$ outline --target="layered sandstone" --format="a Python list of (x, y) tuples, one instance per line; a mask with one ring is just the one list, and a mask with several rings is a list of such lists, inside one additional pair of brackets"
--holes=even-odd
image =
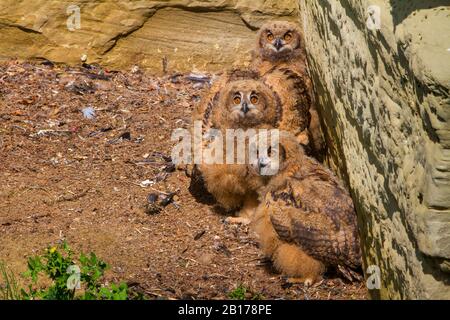
[(45, 58), (53, 61), (74, 64), (80, 62), (80, 57), (86, 54), (88, 63), (99, 63), (110, 68), (128, 68), (136, 64), (152, 72), (159, 73), (166, 71), (220, 71), (226, 66), (246, 66), (249, 61), (254, 35), (260, 24), (267, 19), (288, 18), (294, 19), (298, 13), (298, 7), (295, 0), (285, 0), (281, 1), (219, 0), (204, 1), (186, 0), (153, 1), (111, 0), (102, 1), (80, 0), (75, 2), (79, 9), (79, 24), (77, 24), (76, 10), (72, 9), (73, 1), (47, 0), (28, 1), (20, 0), (1, 0), (0, 5), (0, 57), (8, 58), (13, 57), (26, 59)]

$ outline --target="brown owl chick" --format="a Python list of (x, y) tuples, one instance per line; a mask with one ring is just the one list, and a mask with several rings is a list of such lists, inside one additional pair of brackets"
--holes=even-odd
[[(215, 97), (204, 114), (207, 119), (208, 127), (220, 130), (225, 141), (226, 129), (241, 129), (245, 132), (248, 129), (273, 128), (277, 126), (280, 110), (279, 102), (274, 92), (263, 83), (252, 79), (231, 81), (223, 87)], [(222, 207), (228, 211), (239, 209), (243, 206), (254, 208), (257, 196), (248, 189), (247, 178), (248, 171), (246, 147), (248, 143), (243, 144), (244, 159), (239, 163), (237, 157), (239, 151), (236, 146), (227, 148), (227, 152), (234, 151), (234, 156), (230, 157), (232, 163), (225, 163), (227, 157), (224, 151), (224, 164), (200, 164), (199, 168), (207, 189)], [(228, 147), (224, 141), (223, 148)], [(248, 140), (244, 135), (244, 142)]]
[[(205, 148), (207, 141), (201, 139), (209, 129), (213, 128), (212, 117), (212, 111), (218, 108), (219, 100), (222, 91), (230, 82), (242, 80), (256, 80), (259, 78), (259, 74), (253, 71), (236, 69), (226, 71), (214, 80), (211, 87), (203, 95), (200, 102), (193, 111), (192, 120), (192, 124), (200, 120), (202, 128), (200, 135), (202, 135), (196, 138), (204, 142), (202, 148)], [(206, 189), (204, 178), (198, 165), (188, 164), (186, 167), (186, 174), (191, 178), (190, 183), (189, 190), (197, 201), (210, 204), (214, 203), (216, 200), (212, 194)], [(226, 203), (230, 202), (225, 200), (219, 202)], [(192, 130), (191, 135), (197, 134)], [(224, 206), (230, 210), (230, 206)]]
[[(340, 268), (355, 268), (361, 265), (361, 257), (355, 210), (350, 196), (334, 174), (315, 160), (305, 155), (303, 148), (297, 142), (295, 137), (286, 133), (281, 133), (277, 150), (268, 150), (269, 157), (260, 155), (257, 161), (250, 166), (248, 178), (249, 184), (258, 191), (260, 203), (250, 225), (257, 235), (263, 252), (272, 259), (275, 267), (284, 274), (310, 284), (318, 280), (328, 265)], [(278, 173), (273, 175), (274, 171), (271, 166), (278, 163)]]
[(220, 92), (220, 96), (217, 99), (217, 106), (212, 105), (211, 116), (211, 127), (223, 130), (230, 129), (243, 129), (272, 128), (276, 127), (281, 116), (280, 111), (280, 106), (275, 93), (261, 81), (250, 79), (232, 81), (225, 85)]
[[(266, 79), (265, 82), (278, 82), (282, 72), (289, 71), (285, 77), (285, 81), (281, 81), (282, 85), (290, 81), (298, 83), (291, 86), (296, 86), (301, 89), (297, 94), (301, 100), (294, 104), (282, 102), (285, 113), (290, 115), (285, 116), (285, 121), (284, 129), (289, 131), (298, 136), (298, 131), (303, 129), (296, 127), (296, 122), (289, 122), (289, 118), (296, 117), (295, 108), (306, 109), (310, 114), (310, 120), (308, 123), (308, 132), (299, 137), (299, 141), (305, 145), (309, 144), (313, 155), (320, 159), (323, 156), (325, 145), (320, 125), (320, 120), (318, 112), (313, 101), (312, 83), (308, 73), (306, 55), (303, 35), (297, 24), (291, 22), (281, 21), (271, 21), (264, 24), (258, 32), (256, 48), (253, 52), (253, 61), (252, 68), (258, 72)], [(303, 117), (303, 110), (300, 110), (300, 117)], [(304, 135), (308, 135), (309, 140), (305, 139)], [(285, 97), (284, 93), (279, 95)], [(295, 96), (290, 99), (297, 99)], [(270, 79), (275, 76), (275, 80)], [(273, 87), (277, 90), (277, 86)]]
[[(253, 61), (252, 65), (262, 76), (270, 71), (275, 67), (280, 69), (285, 68), (289, 69), (300, 75), (307, 75), (307, 62), (303, 35), (298, 25), (292, 22), (282, 21), (269, 21), (262, 25), (257, 35), (257, 39), (256, 48), (253, 52)], [(309, 82), (309, 79), (304, 80)]]
[(202, 97), (201, 101), (194, 110), (192, 117), (193, 121), (202, 121), (204, 131), (211, 127), (210, 117), (212, 108), (212, 106), (217, 104), (217, 99), (219, 98), (221, 90), (230, 82), (234, 81), (243, 80), (259, 80), (259, 74), (255, 71), (237, 69), (233, 69), (225, 72), (217, 77), (213, 82), (211, 87)]
[[(213, 108), (215, 109), (219, 103), (220, 94), (227, 84), (234, 81), (245, 80), (258, 80), (259, 76), (256, 72), (245, 70), (236, 69), (232, 70), (228, 70), (218, 77), (216, 79), (209, 90), (204, 93), (199, 104), (195, 108), (192, 115), (192, 123), (200, 122), (202, 127), (201, 134), (203, 136), (208, 130), (212, 128), (212, 114)], [(194, 170), (193, 166), (188, 166), (189, 176)], [(195, 134), (194, 130), (192, 130), (191, 134)], [(191, 129), (194, 129), (193, 125)], [(202, 137), (197, 137), (201, 139)]]

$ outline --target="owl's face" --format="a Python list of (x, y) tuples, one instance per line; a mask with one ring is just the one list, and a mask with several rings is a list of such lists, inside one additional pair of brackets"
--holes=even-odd
[(235, 129), (240, 128), (244, 129), (255, 128), (260, 128), (266, 126), (274, 126), (277, 121), (277, 112), (279, 107), (274, 94), (269, 88), (260, 81), (252, 80), (239, 80), (230, 83), (226, 86), (222, 95), (222, 100), (220, 104), (220, 114), (217, 120), (217, 125), (222, 128), (229, 129)]
[[(263, 181), (268, 182), (273, 177), (279, 173), (284, 171), (293, 164), (300, 164), (304, 153), (303, 149), (294, 136), (286, 131), (279, 131), (279, 136), (275, 136), (271, 135), (270, 139), (270, 143), (268, 142), (263, 146), (260, 144), (262, 140), (266, 139), (266, 136), (260, 136), (264, 133), (257, 134), (250, 142), (253, 149), (257, 150), (257, 156), (250, 165), (252, 174), (258, 176)], [(260, 148), (257, 147), (259, 143)]]
[(299, 53), (302, 49), (303, 43), (301, 34), (296, 24), (284, 21), (268, 22), (262, 26), (259, 32), (258, 43), (259, 50), (263, 58), (272, 60), (272, 61), (289, 59)]
[(286, 165), (286, 149), (282, 144), (278, 143), (277, 144), (268, 146), (263, 150), (259, 149), (257, 153), (257, 157), (254, 162), (250, 164), (252, 168), (254, 174), (258, 175), (261, 178), (266, 178), (263, 180), (267, 181), (273, 176), (277, 174), (279, 171), (284, 169)]

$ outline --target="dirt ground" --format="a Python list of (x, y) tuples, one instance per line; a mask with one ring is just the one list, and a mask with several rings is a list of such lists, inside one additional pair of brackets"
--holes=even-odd
[[(332, 274), (326, 274), (323, 281), (310, 288), (287, 284), (284, 278), (272, 270), (269, 263), (263, 259), (247, 227), (224, 223), (225, 217), (212, 210), (211, 206), (196, 202), (188, 190), (189, 179), (182, 170), (173, 170), (167, 158), (174, 143), (170, 139), (173, 129), (189, 126), (191, 113), (207, 84), (205, 78), (182, 74), (172, 74), (159, 78), (144, 73), (136, 68), (128, 72), (115, 72), (88, 65), (72, 68), (45, 63), (23, 63), (9, 61), (0, 63), (0, 258), (18, 275), (25, 270), (27, 257), (39, 253), (49, 245), (65, 239), (76, 253), (93, 251), (111, 266), (106, 281), (125, 281), (151, 298), (222, 299), (242, 283), (254, 294), (260, 294), (267, 299), (367, 299), (367, 292), (364, 283), (349, 283)], [(175, 192), (174, 201), (155, 214), (146, 213), (149, 194), (165, 194)], [(82, 110), (88, 107), (95, 109), (95, 116), (91, 119), (84, 117)]]

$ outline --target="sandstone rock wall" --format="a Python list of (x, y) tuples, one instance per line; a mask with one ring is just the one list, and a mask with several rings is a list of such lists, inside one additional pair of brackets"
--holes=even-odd
[[(152, 72), (162, 73), (164, 63), (168, 71), (189, 71), (194, 70), (221, 71), (226, 65), (246, 66), (256, 30), (267, 19), (299, 19), (305, 30), (307, 50), (321, 115), (329, 146), (329, 163), (347, 182), (354, 197), (358, 212), (365, 255), (365, 267), (377, 265), (381, 272), (381, 289), (372, 291), (373, 297), (390, 298), (450, 298), (450, 93), (450, 0), (265, 0), (171, 0), (165, 1), (133, 0), (79, 0), (74, 2), (59, 0), (0, 0), (0, 58), (45, 58), (56, 62), (79, 63), (81, 55), (87, 54), (89, 63), (97, 62), (109, 68), (128, 68), (136, 64)], [(67, 9), (72, 3), (80, 7), (80, 28), (70, 32), (66, 24), (68, 17)], [(370, 30), (367, 24), (369, 4), (380, 7), (381, 30)]]
[[(0, 5), (0, 57), (37, 58), (46, 58), (56, 62), (79, 63), (81, 55), (87, 54), (89, 63), (98, 62), (107, 67), (114, 68), (128, 68), (136, 63), (150, 71), (159, 73), (163, 72), (163, 59), (167, 70), (188, 71), (197, 70), (220, 71), (225, 66), (244, 66), (248, 63), (250, 50), (254, 43), (254, 32), (264, 20), (276, 18), (294, 18), (299, 14), (296, 0), (273, 0), (263, 1), (241, 0), (168, 0), (164, 1), (132, 0), (83, 0), (73, 1), (51, 0), (1, 0)], [(77, 21), (72, 19), (74, 12), (67, 9), (74, 4), (78, 5), (80, 14), (80, 28), (70, 31), (67, 27), (67, 20), (72, 25)]]
[[(389, 298), (450, 298), (450, 124), (450, 1), (354, 0), (300, 0), (300, 18), (305, 30), (310, 67), (330, 148), (329, 161), (348, 182), (357, 206), (363, 240), (366, 267), (376, 264), (381, 272), (381, 289), (370, 291), (374, 297)], [(370, 17), (372, 23), (367, 24), (369, 4), (380, 7), (381, 29), (372, 28), (375, 17)]]

